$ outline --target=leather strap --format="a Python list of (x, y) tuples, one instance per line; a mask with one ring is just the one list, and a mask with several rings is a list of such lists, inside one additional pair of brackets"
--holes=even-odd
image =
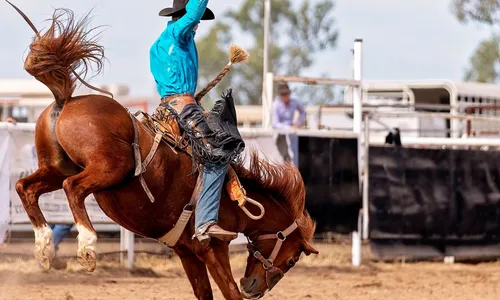
[(276, 239), (280, 240), (281, 239), (285, 240), (287, 236), (288, 236), (299, 227), (295, 220), (289, 227), (282, 231), (280, 231), (275, 234), (267, 234), (257, 237), (256, 241), (271, 239)]
[(142, 164), (143, 173), (145, 171), (147, 167), (154, 157), (155, 154), (162, 139), (163, 135), (163, 133), (162, 132), (158, 132), (155, 136), (154, 142), (152, 147), (149, 153), (146, 158)]
[(153, 204), (155, 201), (155, 199), (148, 187), (146, 182), (145, 181), (144, 176), (143, 178), (142, 174), (138, 176), (140, 177), (139, 178), (141, 185), (143, 188), (148, 197)]
[(202, 183), (202, 172), (199, 172), (196, 184), (195, 189), (191, 197), (189, 204), (185, 206), (181, 215), (177, 221), (174, 227), (162, 237), (158, 239), (161, 242), (170, 247), (174, 247), (178, 241), (184, 231), (186, 226), (189, 221), (196, 206), (197, 200), (201, 191)]
[(295, 220), (289, 227), (282, 231), (280, 231), (275, 234), (267, 234), (257, 237), (256, 241), (266, 240), (271, 239), (275, 239), (277, 240), (274, 248), (271, 254), (267, 260), (269, 262), (272, 264), (276, 258), (281, 248), (283, 243), (286, 239), (286, 238), (298, 228), (298, 225)]
[(265, 258), (260, 252), (261, 251), (255, 251), (253, 255), (257, 259), (263, 264), (265, 270), (268, 270), (272, 268), (273, 266), (273, 262)]
[(256, 242), (258, 241), (272, 239), (277, 239), (275, 246), (271, 254), (268, 259), (265, 258), (248, 237), (247, 236), (248, 242), (247, 247), (251, 254), (252, 253), (255, 258), (261, 262), (265, 272), (266, 283), (269, 289), (269, 290), (280, 280), (284, 277), (284, 272), (279, 268), (273, 265), (276, 258), (283, 243), (290, 234), (298, 228), (298, 224), (295, 220), (289, 227), (282, 231), (280, 231), (275, 234), (267, 234), (257, 237)]
[(133, 116), (129, 111), (129, 115), (133, 124), (134, 132), (134, 141), (132, 145), (133, 149), (135, 164), (135, 169), (134, 176), (139, 176), (140, 183), (148, 197), (151, 202), (154, 203), (155, 199), (153, 195), (147, 185), (143, 176), (147, 169), (147, 167), (152, 160), (155, 154), (162, 139), (163, 135), (161, 132), (157, 133), (155, 137), (154, 142), (151, 149), (144, 162), (141, 161), (141, 157), (140, 148), (138, 141), (139, 137), (138, 133), (138, 129), (134, 115)]
[(135, 119), (133, 115), (129, 113), (133, 125), (134, 131), (134, 140), (132, 145), (133, 149), (135, 164), (135, 169), (134, 176), (138, 176), (143, 173), (141, 159), (140, 148), (138, 142), (138, 128)]

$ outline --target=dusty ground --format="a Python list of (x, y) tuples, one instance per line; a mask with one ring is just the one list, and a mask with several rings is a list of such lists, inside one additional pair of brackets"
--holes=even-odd
[[(361, 268), (350, 267), (350, 245), (317, 245), (321, 255), (314, 257), (303, 257), (296, 267), (290, 271), (271, 293), (263, 299), (348, 299), (371, 300), (424, 300), (431, 299), (496, 300), (500, 299), (500, 262), (471, 265), (460, 264), (448, 265), (441, 263), (374, 263), (366, 260)], [(194, 299), (190, 286), (177, 257), (168, 258), (164, 255), (138, 255), (136, 263), (137, 270), (131, 273), (119, 267), (116, 257), (101, 257), (98, 263), (98, 269), (93, 273), (85, 273), (73, 258), (69, 259), (66, 269), (61, 271), (52, 270), (47, 272), (39, 270), (32, 258), (22, 258), (11, 255), (0, 254), (0, 300), (29, 300), (33, 299), (56, 300), (127, 300)], [(244, 269), (244, 254), (233, 254), (232, 263), (235, 277), (238, 281)], [(223, 299), (220, 293), (213, 283), (216, 299)]]

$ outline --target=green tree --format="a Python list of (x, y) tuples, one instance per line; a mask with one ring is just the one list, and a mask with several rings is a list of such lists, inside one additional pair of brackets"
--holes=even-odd
[[(243, 64), (234, 66), (228, 77), (221, 82), (214, 92), (219, 95), (229, 86), (235, 90), (235, 100), (240, 103), (247, 104), (257, 104), (261, 102), (263, 75), (264, 0), (245, 0), (243, 4), (239, 9), (230, 11), (213, 26), (210, 32), (197, 43), (200, 55), (200, 87), (213, 78), (217, 73), (227, 62), (227, 54), (230, 44), (234, 41), (233, 37), (243, 35), (250, 41), (248, 45), (242, 45), (250, 54), (250, 60)], [(270, 69), (277, 74), (288, 74), (299, 75), (314, 64), (314, 58), (318, 53), (335, 48), (338, 35), (333, 15), (334, 3), (330, 0), (311, 1), (273, 0), (272, 5), (270, 48)], [(311, 102), (319, 97), (333, 97), (333, 87), (323, 88), (305, 89), (296, 91), (303, 97), (308, 97)]]
[(491, 25), (499, 24), (500, 20), (500, 1), (496, 0), (452, 0), (451, 4), (451, 8), (457, 19), (461, 22), (466, 23), (469, 21), (474, 21), (486, 24)]
[(495, 83), (499, 76), (498, 69), (498, 65), (500, 61), (500, 57), (499, 44), (500, 40), (498, 36), (493, 36), (492, 38), (481, 42), (470, 59), (470, 68), (466, 72), (464, 79), (467, 81), (472, 81), (488, 83)]
[[(500, 56), (499, 45), (500, 39), (498, 35), (494, 33), (489, 39), (483, 40), (475, 50), (469, 60), (470, 66), (466, 71), (464, 79), (468, 81), (484, 82), (493, 83), (497, 81), (499, 77), (498, 68), (500, 61)], [(489, 26), (494, 30), (495, 26), (500, 25), (500, 0), (452, 0), (451, 5), (451, 9), (457, 19), (461, 22), (465, 24), (472, 21)]]

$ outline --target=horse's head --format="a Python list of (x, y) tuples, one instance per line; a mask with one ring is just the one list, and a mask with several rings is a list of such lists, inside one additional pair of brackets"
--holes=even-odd
[(287, 228), (275, 233), (269, 234), (259, 233), (252, 237), (252, 242), (248, 244), (249, 255), (247, 261), (247, 265), (244, 277), (240, 281), (242, 296), (247, 299), (257, 299), (263, 297), (266, 292), (270, 291), (299, 260), (302, 253), (307, 255), (314, 254), (318, 254), (318, 251), (312, 247), (311, 242), (314, 232), (315, 226), (309, 215), (304, 214)]

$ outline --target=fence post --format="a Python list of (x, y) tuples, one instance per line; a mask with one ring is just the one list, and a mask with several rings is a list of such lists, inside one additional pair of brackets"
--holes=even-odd
[[(122, 227), (120, 227), (120, 262), (122, 266), (128, 268), (129, 270), (133, 269), (134, 259), (134, 245), (135, 247), (134, 240), (134, 234), (131, 232)], [(127, 251), (127, 257), (125, 258), (124, 252)]]
[(355, 266), (360, 266), (362, 257), (361, 249), (362, 247), (361, 235), (362, 231), (362, 215), (361, 210), (358, 216), (357, 231), (352, 232), (352, 265)]
[(272, 128), (271, 124), (272, 108), (273, 95), (274, 75), (272, 72), (269, 72), (264, 79), (264, 90), (263, 94), (264, 96), (262, 100), (262, 124), (263, 128), (268, 129)]

